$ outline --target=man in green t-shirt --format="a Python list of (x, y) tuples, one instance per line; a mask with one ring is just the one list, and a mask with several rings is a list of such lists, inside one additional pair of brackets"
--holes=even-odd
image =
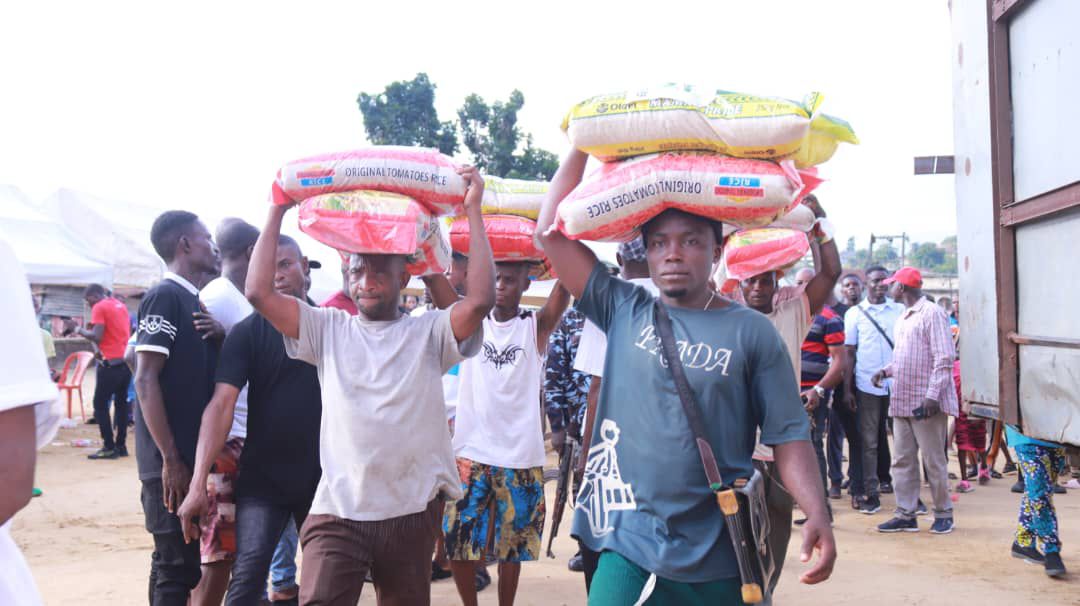
[[(559, 277), (578, 301), (578, 308), (607, 335), (609, 347), (586, 465), (585, 483), (578, 497), (572, 533), (591, 549), (602, 553), (590, 595), (590, 605), (622, 605), (649, 598), (649, 604), (741, 604), (739, 575), (734, 550), (708, 482), (671, 374), (662, 358), (660, 339), (653, 320), (654, 298), (645, 289), (609, 276), (589, 248), (551, 229), (557, 204), (580, 181), (587, 156), (571, 150), (553, 180), (538, 222), (538, 236)], [(801, 557), (808, 562), (814, 549), (821, 551), (817, 563), (800, 578), (806, 584), (821, 582), (830, 576), (836, 552), (814, 453), (791, 362), (780, 336), (765, 316), (717, 295), (709, 286), (711, 270), (720, 257), (719, 223), (670, 209), (642, 226), (650, 275), (670, 316), (686, 377), (696, 397), (721, 475), (728, 482), (751, 475), (756, 432), (761, 429), (761, 442), (774, 448), (777, 468), (785, 485), (807, 515)]]

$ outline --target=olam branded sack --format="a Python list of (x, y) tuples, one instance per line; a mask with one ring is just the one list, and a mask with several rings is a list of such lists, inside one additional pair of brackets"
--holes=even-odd
[(418, 274), (443, 272), (449, 266), (450, 254), (438, 220), (417, 202), (403, 195), (374, 191), (351, 191), (315, 196), (304, 201), (299, 207), (298, 220), (300, 229), (315, 239), (344, 253), (389, 254), (409, 255), (409, 273)]
[[(544, 254), (535, 246), (534, 235), (536, 222), (526, 218), (508, 215), (485, 215), (482, 220), (492, 249), (494, 260), (498, 262), (515, 261), (544, 261)], [(452, 250), (466, 255), (469, 250), (469, 225), (466, 217), (457, 217), (450, 225), (450, 239)]]
[(603, 165), (573, 190), (559, 205), (556, 224), (562, 233), (575, 240), (624, 241), (633, 237), (641, 225), (668, 208), (674, 208), (741, 227), (760, 227), (771, 223), (788, 212), (821, 182), (811, 171), (795, 169), (790, 162), (777, 163), (766, 161), (733, 158), (705, 152), (677, 152), (651, 155)]
[(809, 249), (809, 242), (805, 232), (781, 228), (761, 228), (737, 232), (727, 239), (724, 248), (724, 264), (725, 274), (728, 280), (740, 281), (768, 271), (783, 271), (800, 260)]
[(792, 157), (800, 169), (828, 161), (839, 142), (858, 143), (855, 133), (846, 122), (816, 112), (822, 101), (820, 93), (811, 93), (801, 103), (780, 98), (755, 96), (725, 91), (706, 91), (689, 86), (666, 85), (656, 88), (621, 92), (590, 98), (574, 106), (563, 121), (562, 127), (575, 147), (605, 162), (662, 151), (697, 150), (714, 152), (740, 158), (777, 159)]
[(535, 221), (538, 217), (540, 208), (548, 190), (548, 183), (541, 181), (532, 181), (484, 176), (485, 186), (482, 201), (482, 213), (486, 215), (512, 215), (524, 217)]
[(423, 205), (434, 215), (453, 214), (463, 205), (467, 182), (456, 172), (457, 165), (448, 157), (433, 149), (391, 146), (376, 146), (358, 150), (319, 155), (290, 162), (280, 169), (272, 189), (272, 203), (281, 204), (292, 201), (301, 201), (316, 195), (355, 190), (372, 190), (396, 193), (411, 197)]

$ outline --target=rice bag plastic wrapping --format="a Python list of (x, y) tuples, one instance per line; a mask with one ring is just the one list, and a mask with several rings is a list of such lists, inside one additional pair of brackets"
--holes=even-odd
[(484, 176), (485, 186), (482, 202), (482, 213), (494, 215), (512, 215), (524, 217), (535, 221), (538, 217), (541, 205), (548, 190), (548, 182), (534, 181), (501, 178), (492, 176)]
[[(814, 226), (816, 219), (812, 210), (807, 206), (799, 203), (796, 207), (769, 225), (767, 227), (785, 228), (803, 232), (809, 232)], [(723, 233), (725, 237), (739, 230), (733, 225), (725, 224), (723, 227)]]
[(689, 86), (668, 84), (663, 86), (596, 96), (575, 105), (564, 119), (562, 127), (575, 147), (605, 162), (664, 151), (695, 150), (716, 152), (735, 157), (774, 160), (792, 157), (800, 169), (827, 161), (833, 154), (839, 142), (858, 143), (855, 133), (845, 121), (817, 114), (823, 95), (811, 92), (802, 102), (723, 91), (704, 90)]
[[(492, 249), (494, 260), (498, 262), (513, 261), (529, 261), (542, 262), (545, 258), (543, 252), (536, 247), (534, 237), (536, 222), (530, 219), (508, 215), (485, 215), (482, 220)], [(458, 217), (452, 221), (450, 229), (450, 240), (453, 251), (468, 255), (470, 230), (467, 217)]]
[(410, 256), (410, 272), (416, 274), (444, 271), (449, 265), (449, 244), (440, 245), (440, 241), (445, 240), (438, 220), (415, 200), (403, 195), (385, 192), (359, 190), (319, 195), (306, 200), (299, 206), (298, 219), (300, 229), (313, 238), (344, 253), (385, 254), (400, 254)]
[(765, 272), (786, 270), (799, 261), (809, 250), (809, 242), (805, 232), (782, 228), (760, 228), (736, 232), (725, 243), (723, 260), (726, 278), (737, 282)]
[(411, 197), (423, 205), (434, 215), (455, 214), (463, 205), (467, 182), (456, 172), (457, 165), (452, 159), (433, 149), (392, 146), (376, 146), (358, 150), (319, 155), (290, 162), (280, 169), (272, 189), (271, 201), (276, 204), (300, 201), (317, 195), (354, 190), (370, 190), (396, 193)]
[(620, 162), (604, 164), (574, 189), (559, 205), (556, 225), (570, 240), (625, 241), (637, 235), (639, 226), (670, 207), (744, 228), (766, 226), (791, 210), (821, 182), (811, 170), (796, 170), (792, 164), (734, 158), (707, 152), (674, 152), (639, 157)]

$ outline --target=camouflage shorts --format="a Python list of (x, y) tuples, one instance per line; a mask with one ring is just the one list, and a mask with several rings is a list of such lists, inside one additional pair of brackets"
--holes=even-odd
[(444, 528), (449, 559), (453, 561), (484, 561), (490, 553), (500, 562), (516, 562), (538, 560), (545, 515), (543, 468), (513, 469), (497, 467), (458, 458), (457, 464), (465, 495), (461, 500), (447, 504), (444, 519)]
[(208, 476), (207, 489), (209, 509), (205, 519), (200, 521), (201, 537), (200, 551), (202, 564), (222, 561), (231, 561), (235, 559), (236, 553), (235, 486), (238, 469), (238, 462), (244, 442), (243, 438), (230, 438), (216, 459), (212, 471)]

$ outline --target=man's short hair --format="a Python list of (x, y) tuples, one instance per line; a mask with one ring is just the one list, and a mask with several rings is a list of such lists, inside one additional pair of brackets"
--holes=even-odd
[(861, 284), (863, 281), (861, 277), (856, 273), (852, 272), (848, 272), (841, 277), (839, 282), (842, 283), (849, 278), (853, 278)]
[(198, 221), (198, 216), (191, 212), (179, 210), (171, 210), (163, 213), (156, 218), (152, 226), (150, 236), (151, 242), (157, 254), (167, 263), (172, 262), (180, 238), (191, 225)]
[(668, 213), (679, 213), (700, 221), (710, 224), (716, 239), (716, 243), (722, 246), (724, 242), (723, 231), (723, 223), (698, 215), (677, 209), (668, 209), (654, 217), (641, 226), (641, 238), (647, 250), (648, 243), (647, 240), (649, 227), (660, 217)]
[(225, 218), (218, 227), (216, 241), (219, 250), (224, 258), (236, 258), (244, 254), (248, 248), (254, 246), (259, 236), (259, 230), (254, 226), (238, 218)]
[(875, 272), (882, 272), (889, 276), (889, 272), (884, 266), (878, 265), (871, 265), (865, 271), (865, 273), (868, 277), (870, 273)]
[(280, 234), (278, 240), (278, 246), (288, 246), (293, 247), (302, 257), (302, 252), (298, 243), (295, 239), (289, 236), (284, 234)]
[(468, 262), (468, 256), (464, 254), (457, 251), (452, 251), (452, 261), (463, 262)]
[(84, 291), (84, 297), (92, 296), (104, 298), (107, 294), (106, 289), (101, 285), (96, 283), (88, 285)]

